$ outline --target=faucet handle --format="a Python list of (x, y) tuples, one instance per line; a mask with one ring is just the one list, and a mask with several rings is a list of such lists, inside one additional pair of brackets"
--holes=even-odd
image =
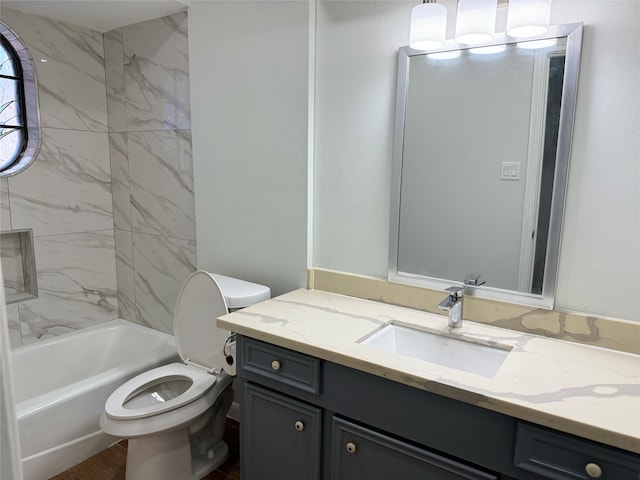
[(486, 283), (484, 280), (480, 281), (481, 274), (475, 273), (469, 273), (465, 279), (464, 284), (468, 286), (480, 286), (485, 284)]
[(455, 298), (457, 299), (462, 297), (463, 295), (464, 287), (460, 286), (452, 286), (447, 288), (446, 287), (445, 291), (449, 292), (451, 297)]

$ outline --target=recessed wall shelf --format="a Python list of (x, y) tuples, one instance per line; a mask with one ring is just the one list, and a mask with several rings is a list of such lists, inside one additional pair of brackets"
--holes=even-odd
[(0, 255), (6, 300), (6, 304), (15, 303), (37, 298), (38, 294), (36, 269), (32, 229), (25, 229), (0, 232)]

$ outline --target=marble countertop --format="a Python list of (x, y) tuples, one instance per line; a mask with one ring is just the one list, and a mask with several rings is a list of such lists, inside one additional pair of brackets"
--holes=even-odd
[[(466, 321), (460, 329), (450, 329), (447, 324), (447, 317), (401, 307), (315, 290), (300, 289), (218, 318), (218, 327), (435, 393), (555, 429), (640, 454), (640, 356), (538, 336)], [(389, 321), (454, 337), (459, 336), (486, 344), (495, 344), (512, 349), (493, 379), (384, 351), (356, 343)]]

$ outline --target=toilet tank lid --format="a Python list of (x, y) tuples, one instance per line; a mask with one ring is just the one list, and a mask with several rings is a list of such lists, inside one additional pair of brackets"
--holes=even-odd
[(228, 308), (243, 308), (269, 299), (271, 296), (270, 288), (266, 286), (230, 277), (215, 273), (211, 274), (219, 285), (221, 291), (225, 298)]

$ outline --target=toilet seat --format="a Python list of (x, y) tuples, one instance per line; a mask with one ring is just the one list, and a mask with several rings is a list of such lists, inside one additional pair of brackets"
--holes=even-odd
[[(126, 382), (114, 391), (105, 404), (105, 412), (108, 417), (117, 420), (128, 420), (141, 419), (157, 415), (177, 409), (197, 400), (210, 390), (217, 381), (224, 357), (223, 346), (229, 332), (217, 328), (215, 322), (218, 317), (228, 313), (226, 301), (215, 278), (209, 272), (196, 271), (185, 280), (177, 298), (174, 316), (174, 336), (179, 354), (185, 364), (175, 363), (159, 367), (142, 373)], [(138, 407), (125, 407), (126, 403), (149, 388), (175, 380), (188, 380), (192, 384), (183, 392), (168, 400)]]
[[(174, 363), (147, 371), (129, 380), (114, 391), (105, 404), (105, 411), (108, 416), (114, 419), (138, 419), (160, 414), (183, 406), (196, 400), (205, 394), (217, 382), (217, 376), (194, 367), (178, 363)], [(159, 402), (155, 405), (136, 408), (128, 408), (124, 406), (126, 402), (147, 388), (178, 379), (190, 380), (192, 384), (182, 393), (171, 399), (164, 402)]]
[(130, 439), (147, 437), (175, 431), (193, 423), (200, 417), (206, 414), (225, 389), (230, 388), (234, 377), (223, 372), (216, 376), (217, 381), (198, 398), (182, 405), (181, 407), (166, 411), (162, 414), (157, 414), (135, 419), (131, 418), (115, 418), (108, 414), (106, 407), (100, 418), (100, 427), (107, 433), (117, 437)]
[(217, 318), (229, 312), (226, 300), (217, 281), (211, 273), (199, 270), (193, 273), (186, 279), (179, 293), (175, 307), (173, 327), (173, 332), (178, 352), (180, 356), (186, 364), (196, 366), (212, 373), (219, 373), (225, 363), (223, 348), (226, 340), (230, 334), (228, 330), (219, 329), (216, 325)]

